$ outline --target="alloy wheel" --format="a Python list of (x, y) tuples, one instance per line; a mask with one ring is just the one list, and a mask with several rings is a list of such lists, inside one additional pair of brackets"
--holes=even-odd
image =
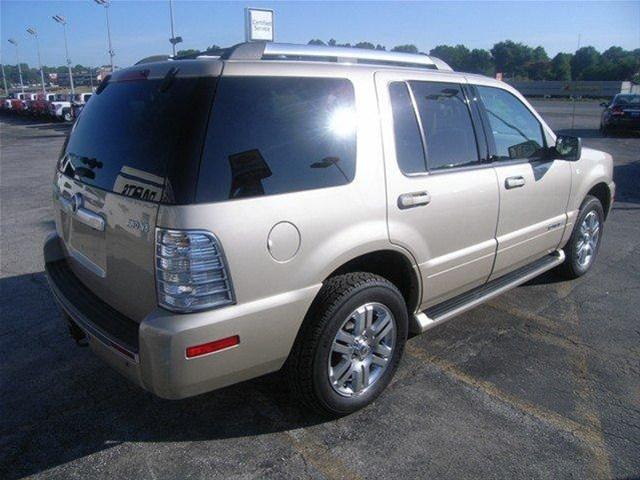
[(378, 303), (367, 303), (354, 310), (344, 321), (333, 339), (328, 364), (328, 375), (330, 383), (334, 390), (342, 396), (349, 397), (363, 394), (383, 376), (391, 361), (396, 343), (396, 321), (392, 313), (385, 305)]

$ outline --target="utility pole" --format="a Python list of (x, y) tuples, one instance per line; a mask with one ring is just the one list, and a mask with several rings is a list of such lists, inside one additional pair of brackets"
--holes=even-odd
[(114, 68), (114, 62), (113, 58), (115, 55), (112, 45), (110, 29), (109, 8), (110, 4), (110, 0), (94, 0), (99, 6), (104, 6), (106, 15), (107, 34), (108, 40), (108, 51), (110, 58), (111, 70), (113, 74)]
[(36, 41), (38, 61), (40, 72), (42, 87), (43, 94), (46, 96), (46, 90), (44, 76), (43, 67), (42, 67), (38, 36), (37, 31), (32, 27), (30, 27), (25, 30), (34, 37)]
[(11, 38), (7, 40), (16, 47), (16, 58), (18, 70), (21, 89), (21, 93), (24, 94), (24, 87), (19, 57), (18, 43), (15, 39)]

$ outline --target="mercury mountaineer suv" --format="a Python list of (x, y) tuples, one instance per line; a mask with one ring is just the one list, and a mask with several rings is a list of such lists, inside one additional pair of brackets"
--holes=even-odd
[(50, 286), (78, 342), (87, 342), (100, 357), (139, 386), (163, 398), (181, 399), (285, 368), (292, 391), (307, 406), (329, 415), (345, 415), (372, 402), (386, 387), (397, 369), (408, 334), (423, 332), (556, 266), (568, 277), (583, 276), (594, 264), (614, 195), (611, 155), (583, 147), (579, 138), (555, 134), (516, 89), (488, 77), (454, 72), (441, 60), (428, 56), (343, 48), (253, 42), (191, 58), (139, 64), (116, 72), (102, 83), (75, 124), (58, 159), (52, 190), (56, 230), (45, 240), (44, 255)]

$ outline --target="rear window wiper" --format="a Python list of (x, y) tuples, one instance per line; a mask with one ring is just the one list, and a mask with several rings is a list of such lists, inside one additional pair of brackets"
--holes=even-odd
[(165, 76), (162, 82), (158, 88), (158, 92), (162, 93), (166, 92), (173, 84), (174, 80), (176, 76), (180, 69), (176, 67), (171, 67)]

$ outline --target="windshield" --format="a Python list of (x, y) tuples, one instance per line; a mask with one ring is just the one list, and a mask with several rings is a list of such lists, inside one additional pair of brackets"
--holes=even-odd
[(108, 82), (83, 110), (74, 127), (60, 163), (60, 171), (82, 182), (108, 191), (149, 201), (177, 204), (192, 202), (201, 148), (216, 81), (214, 77), (181, 78)]

